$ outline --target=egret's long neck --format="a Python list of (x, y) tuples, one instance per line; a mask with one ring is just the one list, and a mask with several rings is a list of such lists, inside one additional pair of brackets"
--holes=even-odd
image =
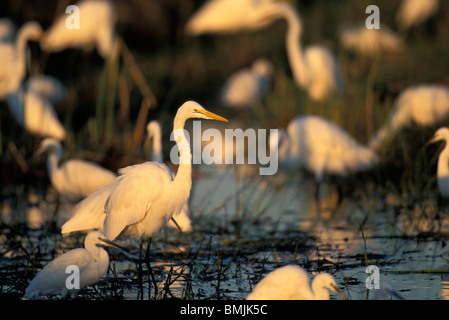
[(449, 176), (449, 145), (447, 141), (446, 140), (446, 145), (442, 152), (440, 154), (438, 161), (437, 174), (437, 178), (446, 178), (446, 180)]
[(185, 135), (184, 130), (185, 119), (178, 119), (178, 117), (175, 117), (174, 126), (174, 133), (180, 156), (180, 160), (178, 170), (175, 178), (173, 182), (177, 186), (181, 186), (182, 190), (186, 190), (190, 195), (190, 191), (192, 182), (192, 164), (191, 166), (192, 157), (190, 149), (190, 144)]
[(163, 161), (163, 152), (161, 140), (161, 134), (160, 132), (155, 130), (155, 132), (153, 132), (152, 154), (152, 160), (155, 161), (162, 163)]
[(27, 32), (22, 31), (21, 33), (19, 30), (18, 36), (17, 34), (15, 45), (15, 49), (17, 68), (17, 72), (21, 79), (25, 76), (26, 68), (26, 53), (28, 38)]
[(303, 50), (301, 46), (301, 40), (302, 28), (301, 21), (299, 16), (296, 12), (291, 6), (285, 5), (282, 10), (282, 15), (287, 22), (288, 28), (286, 38), (286, 48), (290, 66), (296, 82), (303, 87), (308, 81), (308, 75), (306, 62), (305, 62)]
[(59, 162), (60, 160), (58, 156), (55, 152), (50, 152), (47, 159), (47, 168), (50, 179), (54, 185), (55, 174), (59, 168)]

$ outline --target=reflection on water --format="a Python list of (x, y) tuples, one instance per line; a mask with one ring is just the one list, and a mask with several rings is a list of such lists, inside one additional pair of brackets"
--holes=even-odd
[[(185, 235), (167, 228), (154, 239), (151, 250), (152, 264), (158, 284), (158, 294), (150, 287), (145, 274), (142, 286), (137, 279), (136, 264), (139, 244), (133, 239), (121, 243), (131, 252), (126, 256), (116, 249), (108, 249), (111, 256), (111, 267), (106, 277), (97, 287), (97, 291), (89, 291), (83, 298), (94, 299), (119, 297), (123, 299), (153, 298), (164, 299), (178, 298), (199, 299), (244, 299), (259, 280), (269, 272), (285, 264), (300, 264), (313, 275), (319, 272), (329, 272), (334, 275), (341, 288), (349, 299), (376, 299), (380, 293), (374, 289), (367, 289), (365, 268), (369, 264), (379, 267), (379, 281), (388, 281), (405, 299), (449, 299), (448, 263), (449, 255), (446, 246), (449, 223), (443, 215), (435, 220), (436, 207), (434, 200), (425, 200), (406, 209), (393, 194), (383, 200), (370, 194), (361, 201), (346, 201), (336, 216), (317, 219), (316, 205), (313, 200), (313, 183), (287, 181), (282, 175), (251, 180), (235, 176), (241, 169), (231, 166), (199, 168), (202, 176), (194, 182), (191, 198), (193, 232)], [(58, 232), (51, 233), (47, 228), (48, 220), (57, 209), (57, 226), (64, 222), (71, 213), (74, 204), (61, 202), (57, 208), (55, 198), (51, 192), (41, 193), (35, 191), (23, 197), (23, 201), (6, 197), (1, 206), (2, 232), (0, 236), (0, 268), (4, 277), (1, 294), (21, 296), (30, 278), (53, 258), (82, 243), (82, 236), (62, 238)], [(26, 228), (16, 227), (26, 223)], [(387, 295), (386, 299), (397, 299)], [(332, 299), (338, 298), (331, 294)]]

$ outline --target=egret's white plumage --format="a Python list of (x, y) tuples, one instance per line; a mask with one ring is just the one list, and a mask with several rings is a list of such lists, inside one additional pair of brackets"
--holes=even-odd
[(271, 272), (259, 282), (248, 296), (246, 300), (330, 300), (329, 290), (333, 291), (343, 298), (345, 298), (343, 294), (339, 289), (332, 275), (325, 273), (321, 273), (315, 276), (311, 284), (309, 275), (305, 270), (298, 266), (294, 265), (287, 265)]
[(59, 194), (64, 195), (70, 198), (80, 198), (85, 197), (104, 186), (112, 183), (116, 177), (115, 173), (93, 162), (77, 159), (70, 159), (61, 164), (63, 153), (61, 142), (53, 138), (47, 138), (42, 141), (38, 152), (43, 152), (48, 151), (47, 166), (48, 171), (51, 182)]
[(439, 0), (402, 0), (396, 16), (396, 20), (401, 30), (405, 30), (411, 27), (421, 24), (427, 20), (434, 15), (435, 15), (438, 10), (439, 4)]
[(386, 52), (391, 53), (398, 53), (403, 52), (406, 46), (404, 40), (393, 31), (385, 25), (381, 25), (379, 30), (375, 28), (371, 29), (366, 28), (365, 24), (361, 24), (357, 25), (346, 25), (341, 28), (340, 33), (340, 41), (343, 47), (347, 50), (352, 50), (360, 54), (370, 56), (374, 56), (380, 53)]
[(344, 176), (349, 173), (358, 172), (372, 168), (378, 161), (377, 155), (367, 147), (357, 141), (345, 131), (335, 124), (327, 120), (317, 116), (298, 116), (292, 120), (287, 127), (286, 131), (282, 129), (278, 130), (278, 135), (270, 135), (270, 142), (271, 154), (274, 155), (273, 148), (278, 143), (278, 155), (279, 163), (288, 169), (299, 168), (304, 168), (312, 173), (319, 184), (321, 182), (325, 174), (330, 174)]
[(190, 18), (186, 25), (186, 32), (190, 35), (198, 35), (210, 33), (212, 34), (229, 33), (236, 33), (242, 31), (260, 30), (272, 22), (260, 18), (264, 13), (266, 4), (276, 0), (209, 0)]
[(234, 108), (244, 108), (253, 107), (260, 103), (265, 94), (269, 84), (269, 80), (273, 72), (273, 66), (267, 59), (258, 59), (252, 64), (251, 68), (246, 68), (238, 71), (229, 77), (220, 92), (220, 98), (222, 105)]
[(394, 105), (386, 124), (374, 135), (370, 142), (370, 149), (377, 150), (386, 139), (406, 127), (413, 125), (424, 127), (436, 124), (449, 115), (449, 87), (441, 84), (423, 84), (406, 88), (398, 97), (395, 101)]
[(25, 86), (21, 86), (17, 91), (8, 95), (7, 99), (9, 109), (16, 119), (16, 121), (30, 133), (44, 137), (51, 137), (62, 141), (66, 135), (66, 131), (64, 127), (60, 122), (52, 104), (61, 100), (65, 97), (66, 91), (62, 83), (58, 80), (48, 76), (40, 75), (34, 76), (28, 79)]
[(85, 0), (80, 2), (76, 5), (79, 9), (80, 24), (79, 29), (75, 28), (70, 29), (66, 27), (67, 14), (63, 14), (57, 18), (50, 28), (46, 31), (41, 43), (42, 48), (47, 51), (56, 52), (69, 48), (80, 48), (86, 50), (92, 50), (95, 46), (97, 51), (103, 58), (107, 58), (113, 49), (115, 38), (115, 30), (114, 32), (116, 18), (114, 4), (107, 0), (93, 0), (89, 1)]
[(41, 27), (37, 22), (31, 21), (23, 25), (17, 32), (14, 42), (0, 42), (0, 55), (1, 59), (0, 68), (0, 99), (5, 99), (7, 95), (16, 92), (19, 88), (26, 74), (26, 48), (28, 41), (35, 40), (39, 40), (42, 35), (42, 31)]
[(441, 196), (445, 198), (449, 198), (449, 128), (443, 127), (436, 131), (429, 143), (440, 141), (444, 141), (445, 145), (439, 156), (438, 160), (437, 171), (437, 182), (438, 186)]
[[(84, 244), (84, 248), (79, 248), (71, 250), (53, 260), (41, 270), (29, 284), (26, 289), (24, 297), (32, 299), (40, 296), (59, 295), (64, 298), (69, 294), (77, 293), (80, 290), (99, 281), (108, 270), (109, 262), (109, 256), (106, 250), (100, 246), (106, 245), (101, 239), (105, 236), (99, 232), (95, 231), (90, 233), (85, 237)], [(72, 269), (67, 273), (66, 268), (69, 266), (76, 266), (79, 270), (79, 289), (67, 289), (66, 281), (73, 271)]]
[(186, 119), (193, 118), (213, 119), (223, 121), (227, 120), (206, 110), (197, 103), (189, 100), (179, 108), (174, 120), (174, 132), (177, 139), (177, 145), (180, 152), (180, 162), (176, 176), (173, 178), (172, 173), (166, 165), (156, 162), (149, 162), (124, 168), (119, 171), (120, 175), (115, 181), (105, 203), (106, 218), (104, 222), (103, 231), (107, 238), (111, 240), (125, 236), (141, 237), (151, 237), (164, 227), (174, 214), (178, 214), (189, 199), (192, 180), (190, 146), (183, 130)]

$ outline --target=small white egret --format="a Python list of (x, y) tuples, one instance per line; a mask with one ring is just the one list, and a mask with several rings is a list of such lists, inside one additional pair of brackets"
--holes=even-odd
[(115, 30), (114, 32), (116, 17), (115, 10), (113, 2), (105, 0), (98, 0), (90, 1), (84, 0), (75, 5), (79, 8), (79, 27), (69, 28), (66, 25), (67, 15), (63, 14), (57, 18), (50, 28), (46, 32), (40, 44), (45, 51), (56, 52), (69, 48), (80, 48), (86, 50), (92, 50), (95, 46), (100, 56), (107, 58), (113, 50), (115, 39)]
[(324, 273), (317, 274), (311, 283), (309, 275), (303, 268), (295, 265), (287, 265), (271, 272), (260, 281), (255, 287), (252, 292), (248, 295), (247, 300), (330, 300), (329, 290), (333, 291), (342, 298), (347, 299), (339, 288), (332, 275)]
[(63, 141), (66, 135), (66, 130), (60, 122), (54, 109), (52, 104), (61, 100), (65, 97), (66, 91), (62, 83), (58, 80), (49, 76), (40, 75), (34, 76), (28, 79), (25, 86), (21, 86), (16, 92), (9, 94), (7, 99), (9, 108), (18, 123), (31, 133), (44, 137), (51, 137)]
[[(278, 157), (279, 164), (288, 170), (303, 168), (310, 172), (314, 175), (316, 184), (315, 195), (315, 199), (318, 206), (319, 201), (319, 186), (323, 181), (325, 174), (340, 176), (346, 176), (351, 173), (355, 173), (373, 168), (378, 162), (378, 156), (370, 149), (357, 141), (344, 130), (332, 122), (317, 116), (296, 116), (288, 125), (286, 130), (280, 129), (277, 134), (270, 134), (270, 147), (271, 157)], [(276, 155), (276, 145), (279, 149)]]
[(340, 42), (346, 50), (351, 50), (362, 55), (370, 56), (374, 56), (384, 52), (393, 53), (399, 53), (404, 51), (406, 45), (403, 39), (385, 25), (381, 25), (379, 30), (375, 28), (371, 29), (366, 28), (365, 24), (360, 24), (356, 25), (344, 25), (340, 30)]
[(422, 127), (430, 126), (436, 124), (449, 115), (449, 87), (441, 84), (423, 84), (406, 88), (398, 97), (395, 101), (387, 123), (373, 136), (369, 144), (371, 149), (378, 150), (384, 141), (404, 128), (409, 126), (416, 125)]
[(273, 65), (267, 59), (258, 59), (252, 64), (251, 68), (246, 68), (238, 71), (229, 77), (220, 92), (220, 99), (223, 106), (234, 108), (249, 108), (255, 106), (261, 102), (268, 88), (269, 81), (273, 71)]
[(26, 48), (28, 41), (40, 40), (43, 31), (41, 27), (37, 22), (31, 21), (23, 25), (18, 31), (16, 35), (15, 42), (0, 42), (0, 55), (2, 62), (0, 65), (0, 99), (5, 99), (7, 95), (16, 92), (19, 88), (26, 74)]
[(380, 281), (379, 287), (380, 286), (379, 290), (376, 290), (376, 300), (391, 300), (394, 298), (396, 298), (400, 300), (404, 300), (405, 299), (394, 287), (391, 282), (387, 281)]
[(5, 43), (9, 43), (13, 42), (15, 33), (16, 31), (16, 27), (15, 25), (10, 19), (6, 18), (1, 18), (0, 21), (0, 43), (5, 42)]
[(445, 141), (445, 147), (441, 152), (438, 159), (437, 172), (437, 182), (440, 193), (443, 198), (449, 198), (449, 128), (443, 127), (436, 131), (432, 139), (427, 142), (430, 143), (434, 143), (440, 141)]
[(259, 30), (271, 23), (271, 21), (260, 19), (261, 14), (265, 12), (265, 5), (274, 0), (208, 0), (188, 21), (185, 28), (187, 33), (193, 36), (209, 33), (213, 34), (228, 33), (235, 33), (248, 30)]
[[(75, 294), (80, 290), (99, 281), (104, 276), (108, 269), (109, 265), (109, 256), (106, 250), (102, 246), (108, 244), (104, 240), (104, 235), (99, 232), (95, 231), (90, 233), (85, 237), (84, 244), (84, 248), (79, 248), (71, 250), (53, 260), (40, 271), (29, 284), (25, 291), (24, 297), (32, 299), (42, 296), (55, 295), (61, 295), (62, 299), (68, 295)], [(75, 266), (79, 271), (79, 288), (69, 288), (67, 285), (67, 279), (75, 270), (66, 268)]]
[(60, 141), (53, 138), (47, 138), (42, 141), (37, 153), (42, 153), (48, 151), (47, 166), (49, 177), (53, 185), (59, 194), (72, 198), (80, 198), (88, 196), (96, 190), (104, 186), (112, 183), (116, 177), (115, 173), (93, 162), (77, 159), (71, 159), (59, 164), (62, 159), (63, 151)]
[(396, 16), (396, 20), (399, 26), (399, 29), (403, 31), (410, 28), (421, 24), (426, 21), (431, 17), (437, 13), (439, 5), (439, 0), (402, 0)]

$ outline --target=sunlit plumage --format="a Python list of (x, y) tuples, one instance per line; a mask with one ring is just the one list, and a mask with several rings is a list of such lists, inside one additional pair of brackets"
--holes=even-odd
[(347, 50), (351, 50), (359, 54), (370, 56), (374, 56), (384, 52), (393, 53), (398, 53), (403, 52), (405, 48), (405, 41), (385, 25), (381, 25), (379, 30), (375, 28), (371, 29), (366, 28), (365, 24), (360, 24), (358, 25), (346, 25), (341, 28), (340, 33), (340, 41), (343, 47)]
[(443, 198), (449, 198), (449, 128), (444, 127), (437, 130), (432, 138), (428, 143), (432, 143), (440, 141), (443, 141), (445, 144), (444, 148), (441, 152), (438, 159), (437, 172), (437, 182), (440, 193)]
[(0, 21), (0, 43), (5, 42), (5, 43), (9, 43), (13, 41), (16, 30), (16, 27), (14, 23), (10, 19), (6, 18), (1, 18)]
[(224, 85), (220, 93), (221, 104), (228, 107), (235, 108), (246, 108), (255, 106), (261, 102), (267, 90), (270, 78), (273, 72), (273, 67), (271, 63), (264, 59), (258, 59), (252, 64), (251, 68), (246, 68), (238, 71), (230, 76)]
[(384, 141), (402, 129), (414, 125), (424, 127), (436, 124), (449, 115), (449, 87), (441, 84), (423, 84), (406, 88), (398, 97), (395, 101), (394, 105), (386, 124), (373, 136), (370, 142), (370, 148), (374, 150), (378, 150)]
[(65, 97), (66, 89), (60, 81), (52, 77), (40, 75), (34, 76), (28, 79), (25, 85), (20, 87), (17, 91), (8, 95), (8, 105), (17, 122), (26, 129), (30, 133), (44, 137), (51, 137), (62, 141), (66, 135), (66, 131), (64, 127), (60, 122), (52, 104), (61, 100)]
[[(68, 295), (75, 294), (80, 290), (99, 281), (104, 276), (108, 269), (109, 263), (109, 256), (106, 250), (102, 246), (106, 244), (101, 240), (104, 236), (99, 232), (90, 232), (85, 238), (84, 243), (84, 248), (79, 248), (71, 250), (53, 260), (38, 273), (29, 284), (25, 291), (24, 297), (32, 299), (40, 296), (59, 295), (64, 298)], [(65, 282), (72, 272), (66, 273), (66, 268), (73, 265), (79, 268), (79, 289), (68, 289)]]
[(404, 30), (408, 29), (411, 27), (421, 24), (431, 17), (436, 14), (439, 6), (439, 0), (402, 0), (396, 16), (396, 20), (399, 26), (399, 29)]
[(120, 175), (114, 183), (105, 203), (106, 217), (104, 223), (103, 232), (110, 241), (125, 236), (131, 236), (139, 238), (152, 236), (165, 226), (172, 216), (179, 213), (188, 200), (192, 183), (191, 170), (191, 157), (190, 146), (183, 131), (185, 121), (190, 118), (213, 119), (223, 121), (227, 120), (207, 111), (196, 102), (190, 101), (185, 103), (179, 108), (174, 121), (174, 132), (177, 138), (177, 145), (180, 152), (180, 163), (175, 178), (166, 165), (155, 162), (149, 162), (124, 168), (119, 171)]
[(116, 19), (114, 6), (112, 2), (105, 0), (97, 0), (89, 1), (85, 0), (76, 4), (79, 9), (80, 25), (79, 29), (74, 28), (70, 29), (66, 27), (66, 22), (68, 14), (63, 14), (57, 18), (50, 28), (46, 31), (41, 43), (42, 48), (47, 51), (56, 52), (70, 48), (77, 48), (87, 50), (91, 50), (95, 47), (100, 55), (106, 59), (112, 51), (115, 40), (115, 23)]
[(279, 163), (288, 169), (303, 168), (313, 173), (315, 178), (318, 183), (322, 181), (325, 174), (330, 174), (344, 176), (350, 173), (366, 170), (371, 168), (377, 163), (378, 159), (377, 155), (367, 147), (357, 141), (345, 131), (334, 123), (317, 116), (298, 116), (289, 123), (286, 130), (280, 129), (278, 133), (278, 138), (275, 134), (270, 136), (270, 148), (278, 143), (279, 151)]
[(329, 289), (345, 299), (343, 294), (338, 287), (332, 275), (325, 273), (321, 273), (315, 276), (311, 283), (309, 275), (305, 270), (298, 266), (294, 265), (288, 265), (273, 271), (263, 278), (254, 288), (252, 292), (248, 295), (247, 300), (330, 300)]
[(42, 141), (38, 152), (40, 153), (48, 151), (47, 166), (49, 176), (53, 186), (57, 190), (58, 194), (66, 196), (73, 199), (85, 197), (100, 188), (113, 182), (116, 177), (115, 173), (93, 162), (77, 159), (73, 159), (67, 160), (60, 164), (63, 154), (62, 144), (58, 140), (51, 138), (47, 138)]
[(2, 61), (0, 65), (0, 99), (5, 99), (7, 95), (16, 92), (19, 88), (26, 75), (26, 62), (27, 64), (26, 53), (27, 45), (28, 41), (39, 40), (42, 35), (42, 31), (41, 27), (37, 22), (31, 21), (23, 25), (17, 32), (14, 42), (0, 42), (0, 56)]
[(227, 33), (236, 33), (241, 31), (254, 30), (258, 30), (270, 24), (271, 21), (260, 19), (261, 14), (265, 11), (265, 4), (274, 0), (209, 0), (190, 18), (186, 25), (186, 32), (190, 35), (198, 35), (210, 33), (212, 34)]

